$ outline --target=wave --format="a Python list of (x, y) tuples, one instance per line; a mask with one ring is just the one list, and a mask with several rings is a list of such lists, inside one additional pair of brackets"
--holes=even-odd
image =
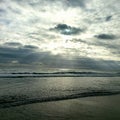
[(1, 96), (0, 99), (0, 108), (6, 108), (18, 106), (30, 104), (36, 103), (47, 102), (58, 101), (62, 100), (66, 100), (80, 98), (87, 97), (102, 96), (115, 95), (120, 94), (120, 91), (111, 91), (113, 92), (109, 91), (105, 91), (101, 90), (100, 91), (96, 91), (86, 92), (75, 94), (59, 96), (55, 96), (40, 98), (30, 98), (29, 96), (25, 95), (14, 95), (8, 96), (10, 95), (6, 96)]
[(33, 73), (26, 72), (22, 72), (24, 73), (18, 72), (20, 73), (0, 73), (0, 78), (15, 78), (30, 77), (120, 77), (120, 73), (104, 73), (90, 72), (60, 72), (46, 73), (41, 73), (31, 72)]

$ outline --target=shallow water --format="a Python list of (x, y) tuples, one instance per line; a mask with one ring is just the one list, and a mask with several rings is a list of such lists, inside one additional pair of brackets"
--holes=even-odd
[(120, 92), (120, 77), (42, 77), (36, 78), (31, 77), (27, 78), (0, 78), (0, 108), (16, 106), (27, 104), (43, 102), (52, 101), (62, 100), (69, 99), (85, 97), (93, 96), (110, 95), (115, 94), (119, 94)]

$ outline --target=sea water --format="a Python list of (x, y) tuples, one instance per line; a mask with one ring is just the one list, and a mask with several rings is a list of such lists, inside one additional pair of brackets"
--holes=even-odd
[(18, 106), (26, 104), (30, 104), (35, 103), (52, 101), (63, 100), (78, 98), (84, 97), (95, 96), (107, 95), (118, 94), (120, 93), (120, 77), (36, 77), (20, 77), (22, 78), (16, 77), (18, 78), (0, 78), (0, 108), (12, 107), (13, 106)]

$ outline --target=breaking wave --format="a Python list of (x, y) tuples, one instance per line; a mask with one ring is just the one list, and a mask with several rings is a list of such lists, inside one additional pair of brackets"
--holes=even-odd
[(102, 96), (111, 95), (115, 95), (120, 94), (120, 91), (104, 91), (101, 90), (97, 91), (93, 91), (80, 93), (68, 95), (58, 96), (54, 96), (39, 98), (41, 97), (36, 98), (32, 98), (26, 95), (14, 95), (8, 96), (10, 95), (2, 96), (0, 98), (0, 108), (6, 108), (18, 106), (29, 104), (35, 103), (48, 102), (56, 101), (65, 100), (73, 99), (78, 98), (88, 97), (97, 96)]

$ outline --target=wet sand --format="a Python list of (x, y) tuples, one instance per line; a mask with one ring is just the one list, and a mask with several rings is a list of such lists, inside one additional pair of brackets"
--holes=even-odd
[(83, 98), (70, 100), (66, 100), (53, 102), (40, 103), (25, 105), (17, 107), (13, 107), (9, 108), (0, 109), (0, 120), (119, 120), (120, 118), (120, 95), (111, 95), (113, 96), (109, 96), (91, 97)]

